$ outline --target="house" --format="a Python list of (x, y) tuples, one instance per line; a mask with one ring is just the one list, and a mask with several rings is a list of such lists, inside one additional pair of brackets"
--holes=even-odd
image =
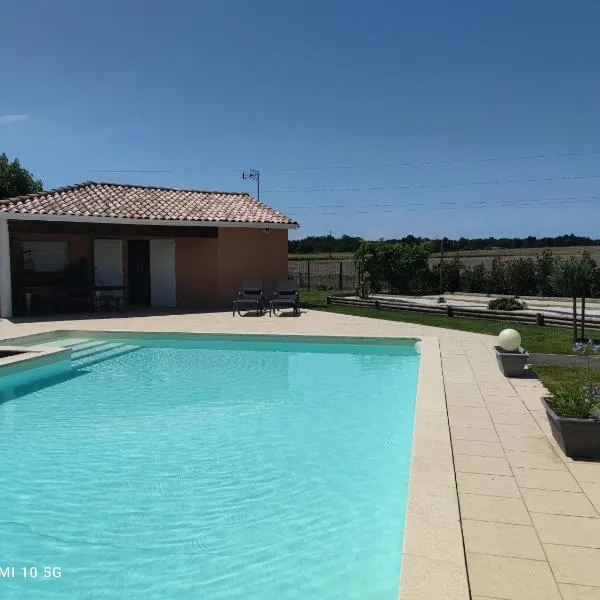
[(288, 230), (299, 227), (296, 222), (245, 193), (221, 192), (110, 183), (84, 182), (75, 185), (0, 201), (0, 317), (43, 312), (70, 311), (79, 304), (85, 310), (101, 298), (131, 307), (152, 307), (197, 310), (231, 306), (233, 298), (246, 278), (262, 279), (266, 296), (274, 292), (278, 278), (287, 278)]

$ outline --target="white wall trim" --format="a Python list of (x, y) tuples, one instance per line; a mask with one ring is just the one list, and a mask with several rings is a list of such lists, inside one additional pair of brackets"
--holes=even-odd
[(0, 318), (12, 318), (12, 301), (10, 251), (8, 221), (6, 217), (0, 216)]
[(297, 229), (298, 225), (294, 224), (268, 223), (252, 223), (221, 221), (197, 221), (163, 220), (131, 218), (110, 217), (78, 216), (4, 212), (0, 214), (0, 219), (21, 220), (28, 220), (56, 222), (71, 222), (90, 223), (119, 224), (159, 226), (194, 227), (242, 228), (275, 229)]

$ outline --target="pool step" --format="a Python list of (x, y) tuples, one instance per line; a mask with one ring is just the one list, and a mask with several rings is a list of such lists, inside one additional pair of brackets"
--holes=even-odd
[(97, 346), (100, 344), (104, 344), (107, 340), (81, 340), (70, 340), (65, 342), (61, 342), (61, 346), (71, 348), (72, 353), (88, 348)]
[(72, 365), (76, 368), (85, 368), (97, 363), (126, 354), (133, 352), (139, 349), (139, 347), (132, 345), (109, 343), (111, 344), (104, 344), (103, 347), (97, 347), (94, 352), (86, 352), (85, 355), (77, 357), (72, 357)]
[(71, 356), (73, 361), (113, 348), (122, 346), (123, 345), (117, 342), (111, 342), (104, 340), (96, 340), (82, 344), (71, 346)]
[[(111, 340), (74, 338), (74, 339), (60, 340), (60, 346), (71, 350), (71, 362), (73, 368), (85, 368), (97, 363), (138, 350), (139, 346), (125, 344), (121, 342)], [(40, 344), (41, 348), (45, 344)]]

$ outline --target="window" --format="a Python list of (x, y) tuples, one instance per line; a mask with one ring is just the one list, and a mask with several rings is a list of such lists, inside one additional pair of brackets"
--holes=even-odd
[(26, 270), (38, 272), (61, 272), (69, 265), (69, 253), (68, 242), (35, 242), (25, 241), (23, 244), (24, 268)]

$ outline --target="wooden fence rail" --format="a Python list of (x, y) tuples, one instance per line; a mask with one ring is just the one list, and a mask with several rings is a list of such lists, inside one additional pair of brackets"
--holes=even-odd
[[(438, 306), (416, 306), (391, 300), (365, 299), (337, 296), (328, 296), (327, 303), (331, 305), (365, 307), (392, 310), (398, 310), (428, 314), (435, 314), (449, 318), (458, 317), (489, 320), (498, 320), (517, 323), (558, 326), (563, 327), (572, 327), (572, 317), (550, 316), (542, 313), (532, 314), (523, 314), (510, 311), (505, 311), (460, 307), (445, 304)], [(586, 329), (600, 330), (600, 319), (594, 317), (585, 320)]]

